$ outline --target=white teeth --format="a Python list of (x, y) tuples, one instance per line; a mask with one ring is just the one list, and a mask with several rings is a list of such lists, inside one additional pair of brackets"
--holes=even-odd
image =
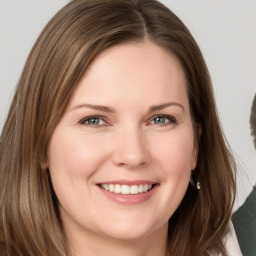
[(130, 193), (130, 189), (128, 185), (122, 185), (121, 188), (121, 194), (129, 194)]
[(118, 184), (114, 186), (114, 192), (117, 193), (121, 193), (121, 186)]
[(148, 189), (148, 184), (145, 184), (143, 188), (143, 190), (145, 193)]
[(109, 191), (112, 192), (114, 191), (114, 185), (113, 184), (109, 184)]
[(138, 191), (139, 189), (137, 185), (132, 185), (130, 188), (130, 194), (138, 194)]
[(143, 193), (144, 192), (143, 187), (144, 189), (144, 185), (142, 184), (140, 184), (138, 189), (139, 191), (139, 193)]
[(119, 194), (120, 193), (125, 195), (132, 194), (134, 195), (140, 193), (144, 193), (152, 189), (152, 184), (146, 184), (134, 185), (128, 186), (130, 185), (112, 184), (100, 184), (101, 188), (107, 191), (108, 191)]

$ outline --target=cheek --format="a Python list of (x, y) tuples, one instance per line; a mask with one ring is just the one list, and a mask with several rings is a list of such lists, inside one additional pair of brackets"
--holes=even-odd
[(90, 139), (90, 135), (86, 138), (82, 135), (72, 136), (67, 132), (64, 134), (59, 132), (53, 135), (48, 149), (48, 156), (49, 168), (52, 173), (56, 172), (60, 172), (67, 175), (74, 176), (89, 176), (97, 167), (104, 159), (107, 152), (104, 147), (100, 140)]
[(157, 142), (157, 141), (153, 142), (154, 146), (154, 154), (156, 159), (158, 159), (158, 163), (164, 167), (163, 169), (169, 173), (175, 174), (180, 174), (185, 171), (189, 171), (193, 169), (193, 167), (195, 160), (194, 144), (193, 135), (191, 132), (180, 132), (178, 133), (174, 133)]
[(50, 175), (54, 190), (59, 201), (63, 208), (70, 209), (78, 207), (84, 199), (80, 195), (88, 195), (89, 191), (88, 189), (91, 182), (91, 177), (97, 170), (101, 164), (104, 158), (103, 154), (104, 150), (103, 146), (96, 140), (85, 139), (85, 137), (80, 134), (73, 134), (67, 131), (56, 130), (51, 139), (48, 149), (48, 159)]
[(185, 132), (177, 132), (170, 134), (163, 139), (155, 143), (154, 154), (156, 160), (154, 167), (158, 172), (161, 176), (160, 180), (161, 182), (161, 196), (159, 199), (159, 206), (156, 211), (156, 215), (162, 216), (162, 220), (167, 222), (172, 215), (180, 204), (187, 190), (189, 182), (193, 158), (193, 153), (194, 143), (193, 136), (190, 136), (191, 133)]

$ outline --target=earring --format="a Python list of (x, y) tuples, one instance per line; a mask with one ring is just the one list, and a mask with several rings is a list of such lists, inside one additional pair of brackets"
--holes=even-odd
[(196, 186), (198, 190), (201, 188), (200, 182), (198, 180)]
[[(197, 186), (195, 187), (199, 190), (201, 187), (201, 186), (200, 182), (199, 182), (194, 170), (191, 171), (190, 182), (193, 187)], [(195, 182), (193, 181), (196, 180)]]

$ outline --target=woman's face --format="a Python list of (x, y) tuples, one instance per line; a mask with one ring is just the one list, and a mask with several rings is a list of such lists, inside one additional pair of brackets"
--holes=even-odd
[(126, 239), (137, 239), (149, 236), (167, 235), (168, 221), (182, 200), (188, 186), (191, 171), (196, 166), (198, 150), (194, 140), (194, 135), (187, 94), (185, 77), (181, 66), (176, 58), (151, 42), (147, 41), (143, 43), (118, 45), (104, 51), (95, 59), (85, 73), (74, 93), (67, 109), (52, 135), (48, 149), (48, 165), (53, 186), (58, 199), (61, 216), (66, 231), (70, 234), (91, 234), (107, 238)]

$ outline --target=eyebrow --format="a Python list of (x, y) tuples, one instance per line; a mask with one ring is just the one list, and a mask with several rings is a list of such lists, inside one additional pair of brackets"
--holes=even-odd
[[(88, 108), (104, 112), (109, 113), (115, 113), (115, 112), (114, 108), (109, 107), (101, 105), (87, 104), (80, 104), (71, 109), (72, 110), (78, 109), (81, 108)], [(170, 106), (175, 106), (180, 107), (185, 113), (185, 109), (182, 104), (181, 104), (174, 102), (170, 102), (172, 103), (167, 103), (159, 105), (152, 106), (150, 107), (148, 112), (155, 112), (161, 110), (162, 110)]]
[(108, 113), (113, 113), (116, 111), (113, 108), (101, 105), (85, 104), (82, 104), (78, 105), (71, 109), (72, 110), (73, 110), (81, 108), (88, 108), (101, 111)]
[(167, 103), (163, 104), (150, 107), (149, 112), (153, 112), (161, 110), (166, 108), (170, 106), (175, 106), (180, 107), (183, 111), (184, 113), (185, 111), (185, 109), (183, 105), (175, 102), (170, 102), (172, 103)]

